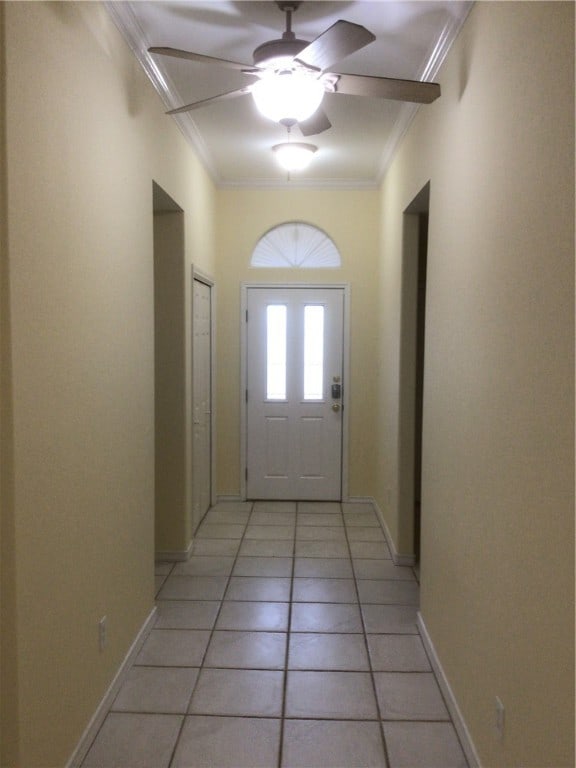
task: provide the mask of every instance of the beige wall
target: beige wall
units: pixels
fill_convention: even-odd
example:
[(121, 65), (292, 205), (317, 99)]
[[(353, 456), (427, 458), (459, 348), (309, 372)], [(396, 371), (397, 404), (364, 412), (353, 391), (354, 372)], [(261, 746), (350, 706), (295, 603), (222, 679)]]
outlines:
[[(574, 11), (571, 3), (477, 3), (441, 72), (442, 99), (419, 112), (383, 184), (381, 275), (379, 464), (382, 478), (377, 497), (400, 551), (411, 551), (398, 505), (398, 416), (402, 381), (399, 358), (403, 212), (428, 180), (431, 184), (424, 406), (422, 516), (422, 614), (484, 766), (573, 766), (574, 676), (573, 334), (574, 100)], [(500, 741), (494, 726), (496, 695), (506, 707), (506, 733)]]
[[(305, 283), (349, 283), (351, 288), (351, 344), (349, 487), (350, 496), (371, 496), (374, 485), (374, 418), (376, 337), (374, 319), (377, 309), (378, 191), (244, 191), (220, 190), (218, 194), (217, 337), (217, 493), (221, 495), (239, 495), (240, 488), (240, 287), (242, 282)], [(256, 243), (265, 232), (281, 223), (295, 220), (304, 221), (320, 228), (333, 239), (342, 256), (342, 269), (286, 270), (250, 268), (250, 259)]]
[[(3, 531), (2, 581), (4, 614), (3, 645), (9, 651), (2, 716), (10, 741), (3, 732), (3, 765), (62, 766), (70, 754), (153, 604), (154, 480), (154, 373), (152, 179), (156, 180), (185, 211), (186, 265), (193, 261), (206, 272), (213, 273), (213, 187), (174, 123), (164, 116), (162, 104), (101, 6), (90, 3), (4, 3), (5, 28), (0, 48), (6, 55), (7, 164), (2, 166), (2, 187), (8, 194), (9, 233), (3, 236), (3, 277), (9, 267), (9, 288), (3, 287), (3, 353), (11, 346), (11, 377), (2, 391), (2, 414), (13, 421), (13, 436), (3, 433)], [(97, 626), (101, 616), (108, 616), (108, 648), (99, 654)], [(13, 740), (15, 721), (19, 720), (19, 739)]]

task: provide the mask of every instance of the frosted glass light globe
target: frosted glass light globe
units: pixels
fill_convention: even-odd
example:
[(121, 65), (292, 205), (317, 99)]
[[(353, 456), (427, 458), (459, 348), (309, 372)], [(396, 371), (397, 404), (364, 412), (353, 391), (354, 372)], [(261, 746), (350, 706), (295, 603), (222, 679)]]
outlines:
[(264, 76), (252, 87), (252, 95), (259, 111), (263, 116), (276, 122), (288, 125), (303, 121), (311, 117), (321, 104), (325, 92), (324, 87), (320, 81), (314, 77), (304, 73), (288, 71)]
[(289, 142), (273, 146), (273, 149), (280, 164), (286, 171), (296, 171), (305, 169), (309, 164), (314, 154), (317, 150), (316, 146), (310, 144), (294, 142), (294, 143)]

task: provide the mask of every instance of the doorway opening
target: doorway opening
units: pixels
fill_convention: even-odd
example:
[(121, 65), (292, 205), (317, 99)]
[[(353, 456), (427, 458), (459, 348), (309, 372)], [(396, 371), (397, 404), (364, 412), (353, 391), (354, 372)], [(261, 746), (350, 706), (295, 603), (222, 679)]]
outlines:
[(186, 531), (185, 517), (189, 515), (188, 487), (191, 473), (186, 466), (187, 426), (186, 417), (186, 365), (183, 338), (185, 331), (184, 258), (184, 213), (178, 204), (159, 186), (153, 182), (154, 289), (155, 475), (155, 547), (158, 558), (185, 549)]
[(425, 359), (426, 304), (428, 253), (428, 240), (430, 183), (427, 183), (404, 212), (404, 228), (402, 288), (402, 368), (403, 394), (401, 426), (402, 462), (401, 474), (402, 514), (404, 527), (412, 544), (415, 563), (419, 563), (421, 543), (423, 419)]

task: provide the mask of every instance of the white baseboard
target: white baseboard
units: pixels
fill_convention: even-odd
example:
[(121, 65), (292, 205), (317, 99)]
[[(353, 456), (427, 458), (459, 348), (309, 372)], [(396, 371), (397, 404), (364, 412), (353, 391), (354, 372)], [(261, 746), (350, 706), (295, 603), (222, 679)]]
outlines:
[(373, 505), (380, 522), (395, 565), (413, 567), (416, 565), (416, 558), (415, 554), (404, 554), (397, 552), (394, 541), (392, 537), (381, 509), (375, 499), (371, 498), (370, 500)]
[(174, 562), (184, 562), (188, 561), (191, 555), (194, 541), (192, 538), (186, 550), (159, 551), (155, 552), (155, 561)]
[(470, 768), (480, 768), (481, 763), (463, 716), (439, 659), (421, 614), (418, 611), (417, 620), (418, 629), (438, 682), (444, 697), (455, 728), (459, 738)]
[(138, 633), (109, 687), (88, 724), (65, 768), (79, 768), (92, 744), (123, 682), (128, 671), (131, 667), (154, 624), (156, 619), (157, 608), (154, 607)]

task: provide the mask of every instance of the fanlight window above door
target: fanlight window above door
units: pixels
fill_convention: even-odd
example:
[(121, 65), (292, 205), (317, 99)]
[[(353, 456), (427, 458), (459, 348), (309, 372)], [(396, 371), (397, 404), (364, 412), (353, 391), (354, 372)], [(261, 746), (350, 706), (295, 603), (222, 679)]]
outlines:
[(312, 225), (301, 222), (288, 222), (277, 226), (265, 233), (258, 242), (251, 257), (251, 266), (255, 267), (276, 268), (335, 268), (341, 266), (341, 257), (333, 241), (323, 231)]

